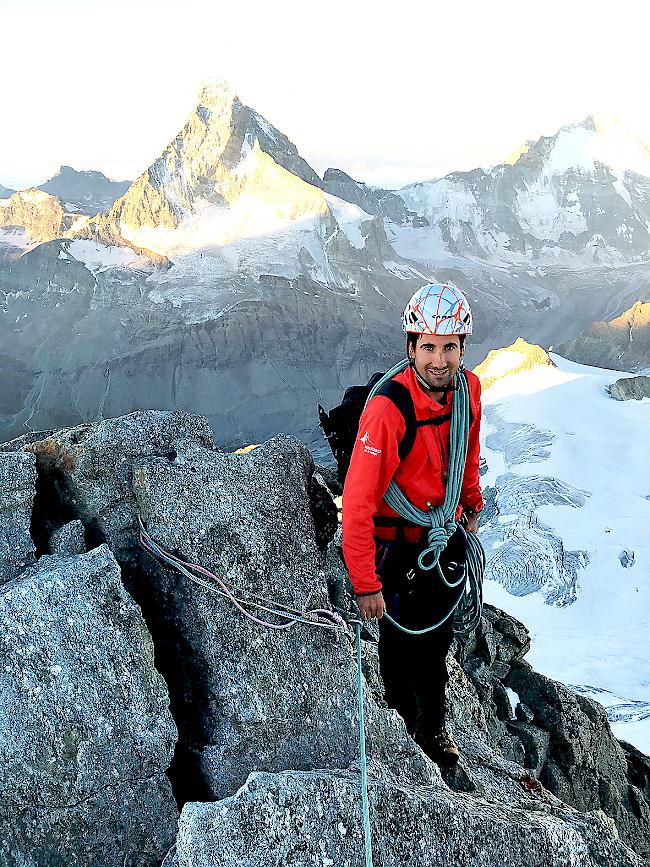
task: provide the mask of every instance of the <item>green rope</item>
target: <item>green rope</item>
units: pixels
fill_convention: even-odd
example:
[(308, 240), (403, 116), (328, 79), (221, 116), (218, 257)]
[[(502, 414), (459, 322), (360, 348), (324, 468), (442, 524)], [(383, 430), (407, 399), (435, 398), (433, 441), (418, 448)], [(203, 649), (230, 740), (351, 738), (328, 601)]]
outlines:
[[(472, 533), (467, 533), (467, 580), (464, 575), (455, 583), (447, 580), (439, 564), (440, 555), (457, 528), (455, 517), (459, 502), (467, 455), (470, 411), (468, 382), (462, 367), (455, 375), (453, 381), (452, 413), (450, 427), (448, 476), (443, 504), (435, 507), (429, 504), (429, 510), (425, 512), (410, 502), (392, 478), (383, 499), (393, 510), (410, 522), (427, 528), (427, 547), (418, 556), (418, 565), (424, 572), (437, 567), (439, 576), (448, 587), (454, 588), (466, 579), (465, 591), (442, 619), (433, 625), (421, 630), (410, 630), (396, 622), (390, 615), (384, 614), (390, 622), (403, 632), (414, 635), (424, 634), (437, 628), (450, 617), (454, 615), (454, 631), (458, 634), (465, 635), (474, 630), (480, 619), (482, 611), (482, 582), (485, 565), (485, 554), (477, 536)], [(368, 401), (375, 395), (384, 383), (407, 368), (409, 359), (403, 359), (386, 373), (372, 388), (368, 397)]]
[(356, 640), (357, 674), (358, 714), (359, 722), (361, 779), (365, 852), (365, 861), (366, 867), (373, 867), (372, 854), (372, 843), (370, 822), (367, 777), (367, 768), (364, 715), (364, 696), (361, 657), (361, 621), (355, 621)]

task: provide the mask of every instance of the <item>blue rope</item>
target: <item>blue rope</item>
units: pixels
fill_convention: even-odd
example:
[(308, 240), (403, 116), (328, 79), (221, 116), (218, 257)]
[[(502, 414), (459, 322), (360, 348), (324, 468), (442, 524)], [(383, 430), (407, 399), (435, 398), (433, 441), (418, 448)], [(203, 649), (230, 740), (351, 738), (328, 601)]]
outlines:
[(372, 854), (372, 843), (370, 822), (367, 777), (367, 768), (364, 715), (364, 699), (363, 680), (361, 660), (361, 622), (355, 620), (357, 667), (358, 715), (359, 721), (361, 781), (365, 851), (365, 861), (366, 867), (373, 867)]
[[(482, 615), (482, 583), (485, 564), (485, 553), (477, 536), (472, 533), (467, 533), (467, 578), (463, 576), (455, 582), (448, 582), (439, 564), (440, 555), (458, 526), (455, 517), (459, 502), (467, 456), (469, 427), (469, 390), (466, 376), (462, 368), (456, 372), (453, 381), (452, 413), (450, 425), (448, 476), (443, 504), (435, 507), (428, 503), (429, 509), (425, 512), (410, 502), (392, 478), (383, 499), (393, 510), (410, 522), (427, 528), (427, 547), (418, 556), (418, 566), (425, 572), (437, 567), (439, 575), (448, 588), (454, 588), (466, 581), (465, 591), (442, 619), (433, 625), (421, 630), (411, 630), (401, 625), (386, 613), (387, 619), (400, 630), (410, 635), (420, 635), (436, 629), (450, 617), (454, 615), (454, 630), (456, 634), (466, 635), (475, 629)], [(408, 367), (409, 359), (403, 359), (386, 373), (371, 389), (366, 403), (375, 396), (384, 383)]]

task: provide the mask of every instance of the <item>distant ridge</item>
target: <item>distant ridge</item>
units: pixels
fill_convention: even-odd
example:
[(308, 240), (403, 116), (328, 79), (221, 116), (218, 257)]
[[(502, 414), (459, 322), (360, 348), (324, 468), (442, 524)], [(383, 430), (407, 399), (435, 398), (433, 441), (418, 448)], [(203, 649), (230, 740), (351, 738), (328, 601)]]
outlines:
[(558, 346), (557, 352), (565, 357), (584, 364), (609, 369), (634, 372), (650, 368), (650, 302), (637, 301), (634, 305), (616, 318), (606, 322), (597, 322), (577, 337)]
[(107, 212), (118, 198), (124, 194), (130, 185), (130, 181), (112, 181), (99, 171), (78, 171), (69, 166), (62, 165), (53, 177), (37, 188), (60, 198), (67, 211), (86, 213), (91, 216), (101, 212)]

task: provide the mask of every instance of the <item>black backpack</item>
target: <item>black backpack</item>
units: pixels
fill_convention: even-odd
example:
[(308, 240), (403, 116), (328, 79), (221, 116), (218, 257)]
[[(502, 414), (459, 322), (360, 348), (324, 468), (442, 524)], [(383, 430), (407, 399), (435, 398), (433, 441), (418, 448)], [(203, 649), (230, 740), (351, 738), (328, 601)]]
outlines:
[[(319, 423), (329, 444), (337, 464), (339, 482), (343, 485), (349, 466), (353, 449), (358, 433), (360, 417), (371, 389), (384, 375), (376, 372), (366, 385), (358, 385), (347, 388), (341, 404), (328, 412), (318, 403)], [(401, 461), (410, 453), (413, 446), (418, 425), (416, 420), (413, 402), (408, 388), (391, 378), (376, 393), (389, 398), (397, 407), (403, 415), (406, 426), (406, 431), (397, 449)]]

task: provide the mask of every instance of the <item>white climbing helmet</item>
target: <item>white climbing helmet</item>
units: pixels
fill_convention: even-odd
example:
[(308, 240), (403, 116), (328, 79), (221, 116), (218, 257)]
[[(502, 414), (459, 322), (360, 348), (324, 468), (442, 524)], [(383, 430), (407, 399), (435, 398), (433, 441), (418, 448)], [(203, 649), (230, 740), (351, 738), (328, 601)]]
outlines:
[(448, 283), (443, 284), (428, 284), (419, 289), (409, 301), (403, 315), (403, 328), (405, 332), (436, 335), (471, 334), (473, 330), (473, 319), (469, 303), (463, 293), (456, 287)]

